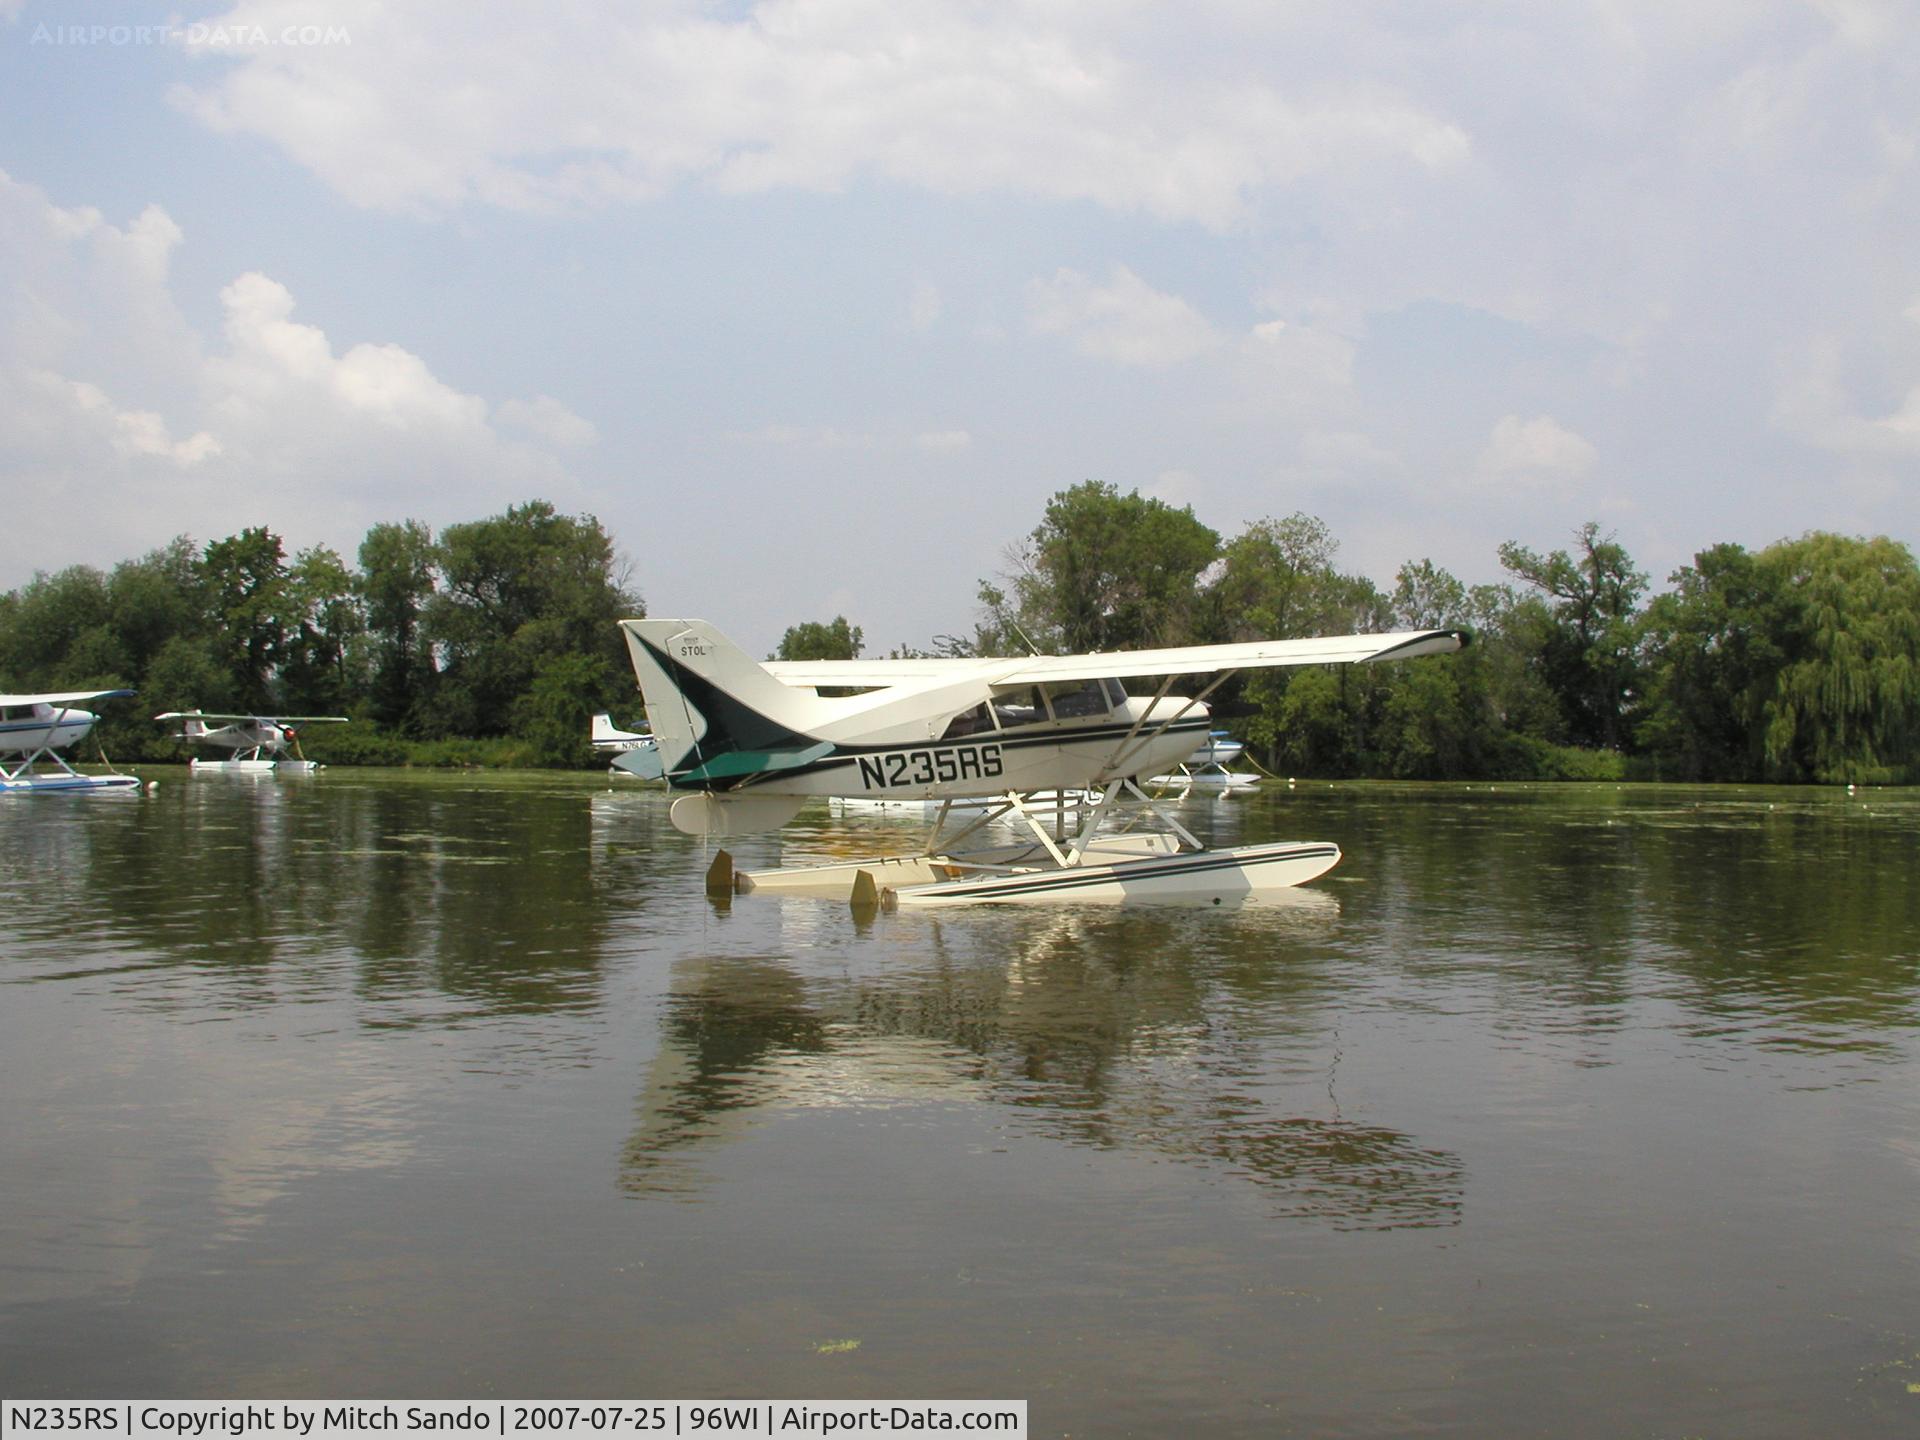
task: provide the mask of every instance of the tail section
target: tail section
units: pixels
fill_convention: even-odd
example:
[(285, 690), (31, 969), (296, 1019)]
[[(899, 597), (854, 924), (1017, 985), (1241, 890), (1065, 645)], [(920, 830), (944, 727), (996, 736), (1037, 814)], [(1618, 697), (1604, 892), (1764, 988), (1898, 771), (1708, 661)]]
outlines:
[(726, 789), (748, 775), (809, 762), (830, 749), (807, 731), (820, 720), (818, 699), (806, 691), (784, 685), (709, 624), (701, 620), (648, 619), (620, 621), (668, 781), (683, 788)]
[(638, 733), (621, 730), (613, 724), (610, 713), (602, 712), (592, 716), (591, 742), (597, 746), (611, 746), (643, 741), (647, 737)]

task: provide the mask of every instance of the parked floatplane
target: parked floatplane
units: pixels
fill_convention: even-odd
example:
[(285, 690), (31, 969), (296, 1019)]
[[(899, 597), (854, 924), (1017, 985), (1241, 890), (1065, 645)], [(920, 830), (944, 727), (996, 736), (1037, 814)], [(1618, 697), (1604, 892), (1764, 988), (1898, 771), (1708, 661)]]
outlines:
[(74, 707), (79, 702), (133, 696), (132, 689), (40, 694), (0, 694), (0, 793), (23, 793), (35, 791), (84, 791), (137, 788), (141, 782), (134, 776), (115, 773), (100, 775), (78, 773), (59, 752), (80, 743), (92, 730), (99, 718), (92, 712)]
[(192, 758), (189, 763), (193, 772), (238, 773), (311, 773), (322, 766), (305, 758), (299, 748), (297, 726), (326, 723), (348, 723), (348, 716), (279, 716), (256, 714), (219, 714), (194, 710), (183, 712), (166, 712), (154, 717), (158, 721), (180, 720), (182, 727), (174, 736), (226, 752), (225, 758)]
[(657, 780), (664, 777), (656, 741), (651, 734), (621, 730), (614, 725), (610, 713), (602, 712), (592, 716), (591, 742), (595, 751), (610, 756), (609, 772), (626, 774), (645, 780)]
[(1153, 777), (1150, 783), (1158, 790), (1173, 790), (1184, 793), (1190, 790), (1215, 791), (1230, 793), (1259, 784), (1259, 773), (1234, 770), (1231, 765), (1243, 755), (1245, 744), (1223, 730), (1215, 730), (1196, 751), (1171, 772)]
[[(778, 829), (812, 799), (839, 796), (942, 802), (923, 851), (857, 862), (736, 874), (724, 849), (708, 877), (709, 890), (852, 895), (856, 903), (923, 905), (1014, 901), (1232, 903), (1311, 880), (1338, 863), (1340, 850), (1331, 842), (1279, 842), (1214, 850), (1207, 848), (1145, 794), (1134, 777), (1164, 774), (1209, 740), (1207, 697), (1231, 674), (1252, 668), (1374, 661), (1452, 652), (1467, 642), (1463, 631), (1433, 630), (1082, 655), (757, 663), (703, 620), (621, 621), (667, 781), (679, 794), (670, 811), (673, 824), (687, 834), (722, 838)], [(1004, 817), (1032, 835), (1013, 845), (983, 846), (985, 825)], [(1078, 808), (1038, 802), (1040, 792), (1087, 791)], [(1191, 699), (1170, 694), (1176, 677), (1211, 676)], [(1151, 697), (1129, 696), (1121, 680), (1160, 676)], [(955, 802), (983, 797), (991, 806), (958, 817)], [(1150, 814), (1162, 828), (1139, 828)]]

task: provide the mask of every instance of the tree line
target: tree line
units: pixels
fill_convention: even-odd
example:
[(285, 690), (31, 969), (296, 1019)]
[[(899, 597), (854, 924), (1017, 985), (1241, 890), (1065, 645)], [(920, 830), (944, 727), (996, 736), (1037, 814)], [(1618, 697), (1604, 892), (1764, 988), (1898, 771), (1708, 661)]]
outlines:
[(379, 524), (368, 530), (351, 567), (329, 546), (307, 548), (288, 558), (282, 538), (261, 526), (200, 546), (184, 536), (111, 570), (72, 566), (0, 595), (0, 688), (18, 692), (124, 687), (139, 691), (137, 713), (108, 705), (94, 735), (115, 761), (175, 758), (181, 751), (149, 717), (160, 711), (193, 708), (240, 713), (348, 715), (360, 724), (316, 729), (302, 739), (323, 758), (338, 762), (584, 764), (588, 718), (598, 708), (630, 708), (635, 686), (615, 620), (643, 612), (604, 529), (593, 516), (562, 516), (549, 502), (532, 501), (486, 519), (448, 526), (437, 535), (417, 520)]
[[(970, 629), (930, 640), (930, 653), (980, 655), (1107, 650), (1402, 628), (1463, 627), (1475, 636), (1466, 652), (1396, 664), (1251, 672), (1215, 692), (1214, 707), (1276, 772), (1325, 777), (1464, 779), (1638, 778), (1713, 781), (1906, 783), (1920, 780), (1920, 567), (1900, 542), (1815, 532), (1753, 551), (1728, 543), (1702, 550), (1657, 593), (1617, 539), (1588, 522), (1563, 550), (1500, 544), (1501, 582), (1470, 587), (1424, 558), (1403, 564), (1390, 591), (1338, 567), (1338, 543), (1322, 520), (1303, 514), (1258, 520), (1226, 538), (1182, 508), (1091, 480), (1055, 494), (1002, 573), (981, 582)], [(435, 534), (415, 520), (373, 526), (350, 565), (326, 546), (287, 555), (281, 538), (260, 527), (200, 547), (184, 537), (109, 571), (73, 566), (0, 595), (0, 687), (20, 691), (125, 686), (141, 691), (140, 716), (116, 716), (96, 732), (120, 759), (170, 758), (177, 750), (146, 715), (181, 708), (348, 714), (361, 724), (313, 732), (324, 759), (373, 763), (587, 764), (586, 719), (597, 708), (632, 713), (635, 689), (614, 620), (644, 612), (599, 521), (535, 501)], [(863, 632), (840, 616), (791, 626), (777, 649), (782, 659), (854, 658)]]

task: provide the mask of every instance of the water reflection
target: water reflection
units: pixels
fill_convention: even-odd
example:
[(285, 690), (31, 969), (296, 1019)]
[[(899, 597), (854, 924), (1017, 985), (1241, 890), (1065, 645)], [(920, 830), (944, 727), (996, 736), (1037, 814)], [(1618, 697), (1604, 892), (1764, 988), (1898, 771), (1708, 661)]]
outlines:
[(1740, 1038), (1776, 1049), (1843, 1050), (1863, 1058), (1895, 1058), (1920, 1011), (1920, 801), (1910, 792), (1882, 793), (1863, 803), (1832, 792), (1627, 789), (1609, 786), (1304, 792), (1290, 807), (1334, 829), (1350, 858), (1334, 880), (1357, 917), (1368, 924), (1372, 954), (1417, 973), (1490, 978), (1513, 1010), (1599, 1034), (1618, 1027), (1628, 1008), (1654, 998), (1679, 1007), (1687, 1034)]
[[(5, 922), (20, 946), (9, 979), (71, 979), (94, 970), (130, 978), (136, 970), (186, 967), (217, 980), (220, 997), (237, 1006), (271, 1003), (292, 988), (332, 993), (345, 970), (371, 1024), (410, 1026), (447, 1015), (447, 999), (469, 1014), (525, 1014), (595, 1006), (612, 917), (591, 865), (593, 818), (579, 789), (320, 777), (224, 776), (169, 780), (131, 805), (75, 806), (60, 814), (9, 806), (0, 842), (14, 844), (27, 860), (5, 895)], [(175, 989), (157, 985), (128, 992), (161, 1007), (185, 1001)], [(191, 996), (195, 1005), (217, 1003), (202, 985)]]
[[(775, 955), (691, 957), (677, 964), (622, 1174), (631, 1194), (699, 1198), (706, 1183), (700, 1154), (786, 1112), (971, 1104), (1006, 1108), (1018, 1133), (1073, 1145), (1171, 1158), (1258, 1186), (1274, 1214), (1356, 1229), (1453, 1224), (1462, 1206), (1464, 1167), (1460, 1157), (1384, 1126), (1346, 1120), (1321, 1076), (1326, 1033), (1315, 1013), (1325, 995), (1323, 975), (1290, 966), (1304, 942), (1324, 938), (1339, 903), (1324, 894), (1288, 908), (1233, 917), (1100, 911), (927, 920), (914, 928), (931, 964), (857, 974), (801, 966)], [(1310, 1115), (1291, 1110), (1277, 1094), (1302, 1070), (1312, 1078)], [(1268, 982), (1246, 990), (1237, 982), (1256, 963)]]
[[(1517, 1412), (1553, 1434), (1631, 1428), (1710, 1434), (1729, 1394), (1782, 1433), (1899, 1433), (1870, 1391), (1911, 1361), (1916, 1267), (1910, 1216), (1920, 1053), (1920, 800), (1788, 792), (1310, 788), (1183, 807), (1182, 822), (1217, 841), (1333, 838), (1348, 859), (1289, 906), (1240, 913), (1030, 909), (879, 916), (863, 925), (830, 901), (703, 900), (704, 849), (671, 829), (662, 796), (589, 779), (337, 774), (298, 784), (162, 780), (154, 795), (0, 803), (0, 1045), (10, 1117), (0, 1128), (0, 1379), (16, 1393), (474, 1393), (635, 1393), (666, 1372), (712, 1390), (1025, 1393), (1034, 1374), (1064, 1377), (1043, 1400), (1059, 1429), (1269, 1433), (1280, 1404), (1303, 1433), (1495, 1432)], [(815, 817), (740, 847), (743, 865), (872, 852), (883, 827)], [(812, 1341), (866, 1336), (858, 1353), (823, 1360)]]

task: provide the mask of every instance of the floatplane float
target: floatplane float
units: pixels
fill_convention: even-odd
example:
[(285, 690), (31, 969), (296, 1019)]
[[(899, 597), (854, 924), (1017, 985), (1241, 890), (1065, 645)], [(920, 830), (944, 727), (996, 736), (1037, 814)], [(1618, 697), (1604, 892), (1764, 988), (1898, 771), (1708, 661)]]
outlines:
[(609, 772), (626, 774), (645, 780), (656, 780), (664, 778), (657, 743), (651, 734), (622, 730), (614, 725), (610, 713), (602, 712), (592, 716), (591, 742), (595, 751), (610, 756)]
[[(667, 782), (676, 793), (670, 820), (682, 833), (720, 839), (778, 829), (814, 799), (842, 796), (941, 802), (925, 847), (917, 853), (824, 865), (736, 873), (727, 850), (718, 851), (707, 880), (714, 894), (768, 891), (849, 896), (860, 906), (1030, 902), (1235, 903), (1313, 880), (1341, 859), (1331, 841), (1288, 841), (1210, 850), (1149, 798), (1135, 777), (1163, 774), (1209, 740), (1207, 697), (1231, 675), (1252, 668), (1380, 661), (1456, 651), (1467, 641), (1464, 631), (1432, 630), (1062, 656), (757, 662), (704, 620), (634, 619), (621, 622)], [(986, 845), (985, 826), (1005, 818), (1028, 832), (1012, 845)], [(1080, 807), (1040, 803), (1039, 795), (1077, 789), (1087, 793)], [(1191, 698), (1169, 693), (1181, 676), (1212, 676)], [(1129, 696), (1123, 678), (1159, 677), (1151, 697)], [(957, 802), (985, 798), (989, 808), (956, 816)]]
[(154, 717), (156, 721), (180, 721), (183, 727), (173, 736), (228, 752), (227, 759), (194, 757), (188, 762), (193, 773), (312, 773), (322, 766), (305, 758), (298, 747), (298, 725), (349, 723), (349, 716), (281, 716), (252, 713), (220, 714), (194, 710), (181, 712), (165, 712)]
[(90, 711), (73, 707), (80, 702), (132, 696), (135, 692), (126, 688), (85, 692), (65, 692), (42, 694), (0, 694), (0, 793), (115, 790), (137, 788), (141, 783), (136, 776), (115, 773), (98, 775), (78, 773), (59, 752), (79, 743), (92, 731), (99, 717)]

